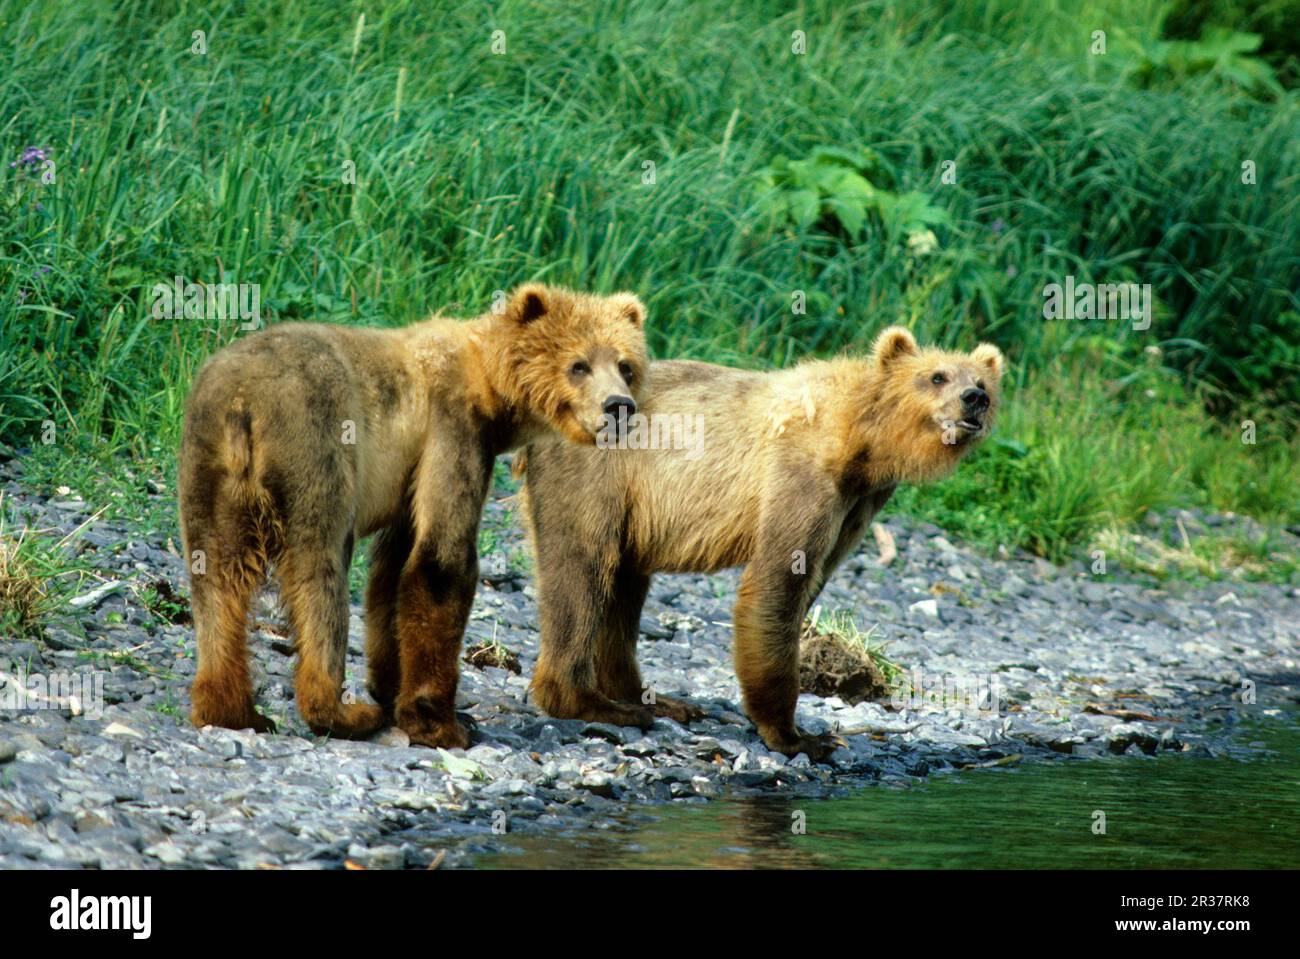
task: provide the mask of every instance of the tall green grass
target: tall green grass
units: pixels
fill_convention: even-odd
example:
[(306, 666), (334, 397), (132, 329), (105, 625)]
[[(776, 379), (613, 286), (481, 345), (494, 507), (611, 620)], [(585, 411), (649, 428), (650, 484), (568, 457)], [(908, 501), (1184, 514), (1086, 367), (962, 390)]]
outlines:
[[(1014, 362), (1012, 427), (1035, 456), (1071, 451), (1079, 429), (1132, 431), (1128, 462), (1164, 448), (1151, 406), (1084, 391), (1055, 434), (1030, 424), (1069, 402), (1076, 362), (1100, 340), (1108, 362), (1134, 367), (1154, 344), (1181, 392), (1173, 399), (1189, 456), (1218, 460), (1202, 401), (1225, 419), (1244, 404), (1258, 419), (1287, 417), (1300, 394), (1299, 110), (1295, 93), (1264, 101), (1213, 75), (1137, 85), (1138, 50), (1156, 39), (1164, 7), (1158, 2), (806, 3), (793, 10), (774, 0), (674, 0), (583, 5), (554, 0), (432, 4), (410, 0), (360, 3), (0, 2), (0, 441), (32, 447), (47, 419), (70, 450), (69, 436), (102, 438), (106, 447), (164, 459), (176, 444), (185, 389), (203, 357), (238, 334), (234, 323), (151, 318), (149, 287), (174, 277), (259, 283), (268, 316), (391, 325), (452, 304), (477, 313), (496, 290), (533, 277), (594, 289), (633, 288), (650, 304), (653, 352), (759, 366), (864, 346), (884, 323), (907, 322), (924, 338), (961, 346), (992, 338)], [(894, 188), (924, 192), (952, 218), (932, 252), (920, 255), (876, 222), (855, 239), (774, 226), (760, 214), (756, 176), (778, 156), (801, 157), (820, 146), (871, 147)], [(1158, 303), (1153, 329), (1140, 334), (1118, 323), (1043, 321), (1042, 288), (1072, 272), (1078, 280), (1150, 282)], [(1164, 495), (1295, 516), (1295, 480), (1239, 489), (1208, 467), (1180, 473)], [(1097, 504), (1070, 491), (1071, 476), (1044, 470), (1056, 498), (1017, 540), (1051, 553), (1100, 511), (1133, 512), (1107, 492)], [(1258, 452), (1294, 463), (1296, 444), (1281, 428), (1230, 462), (1259, 463)], [(7, 166), (31, 145), (49, 147), (55, 181)], [(1096, 29), (1108, 31), (1107, 55), (1088, 54)], [(940, 182), (943, 161), (957, 161), (957, 183)], [(207, 53), (191, 54), (194, 30), (206, 31)], [(807, 55), (791, 54), (794, 31), (807, 34)], [(1240, 183), (1244, 160), (1258, 169), (1256, 185)], [(493, 54), (492, 31), (504, 30), (506, 53)], [(790, 309), (795, 290), (807, 294), (806, 314)]]

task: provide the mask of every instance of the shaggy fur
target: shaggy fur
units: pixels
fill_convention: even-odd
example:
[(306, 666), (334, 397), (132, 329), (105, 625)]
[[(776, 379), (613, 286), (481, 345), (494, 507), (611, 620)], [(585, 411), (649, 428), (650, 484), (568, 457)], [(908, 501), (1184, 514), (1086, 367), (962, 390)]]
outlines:
[[(192, 722), (266, 731), (271, 724), (255, 710), (246, 649), (247, 616), (254, 591), (274, 567), (297, 643), (296, 695), (300, 713), (315, 732), (364, 737), (393, 717), (416, 744), (447, 747), (466, 746), (469, 738), (454, 714), (459, 648), (477, 581), (477, 529), (496, 454), (548, 434), (591, 445), (611, 401), (634, 409), (645, 379), (644, 308), (630, 293), (601, 298), (529, 284), (512, 294), (502, 310), (467, 322), (438, 317), (405, 328), (386, 330), (315, 324), (283, 324), (240, 340), (212, 356), (199, 373), (188, 401), (180, 457), (180, 513), (186, 553), (190, 558), (198, 666), (192, 693)], [(347, 634), (349, 566), (355, 540), (375, 532), (366, 606), (370, 690), (379, 705), (341, 702)]]
[(681, 360), (652, 364), (655, 387), (643, 413), (704, 416), (703, 456), (680, 450), (586, 449), (555, 443), (532, 443), (516, 464), (527, 480), (522, 503), (535, 554), (540, 599), (542, 649), (531, 689), (536, 702), (551, 715), (646, 727), (657, 713), (688, 722), (696, 711), (662, 696), (645, 697), (634, 653), (640, 614), (653, 572), (705, 572), (745, 564), (734, 615), (735, 664), (748, 713), (770, 749), (820, 759), (836, 747), (833, 737), (809, 737), (795, 726), (800, 626), (809, 607), (836, 566), (854, 547), (898, 484), (941, 477), (989, 433), (1004, 362), (998, 349), (985, 343), (969, 355), (919, 348), (908, 331), (893, 327), (880, 334), (869, 358), (807, 362), (789, 370), (764, 374)]

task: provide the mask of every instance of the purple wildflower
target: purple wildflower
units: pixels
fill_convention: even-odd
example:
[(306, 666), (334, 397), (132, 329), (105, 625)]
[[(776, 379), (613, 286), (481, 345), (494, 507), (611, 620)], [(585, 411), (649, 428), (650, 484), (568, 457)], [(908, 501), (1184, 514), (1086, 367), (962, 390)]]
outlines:
[(30, 146), (24, 149), (18, 160), (11, 162), (10, 167), (39, 168), (49, 157), (50, 148)]

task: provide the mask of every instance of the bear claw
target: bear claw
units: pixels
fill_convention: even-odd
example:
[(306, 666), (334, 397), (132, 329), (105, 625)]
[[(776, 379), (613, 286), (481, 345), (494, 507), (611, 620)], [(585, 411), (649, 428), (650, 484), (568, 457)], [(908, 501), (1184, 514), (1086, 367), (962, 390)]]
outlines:
[(468, 748), (470, 744), (470, 736), (467, 730), (457, 721), (438, 724), (427, 724), (415, 729), (403, 727), (411, 744), (433, 748)]
[(659, 696), (650, 707), (655, 716), (665, 717), (673, 720), (684, 726), (688, 726), (693, 722), (703, 719), (708, 715), (706, 711), (688, 702), (667, 697)]
[(780, 752), (791, 758), (803, 752), (814, 763), (825, 762), (836, 749), (847, 747), (847, 743), (838, 735), (830, 732), (818, 735), (811, 735), (799, 732), (794, 738), (773, 742), (767, 742), (768, 747), (774, 751)]

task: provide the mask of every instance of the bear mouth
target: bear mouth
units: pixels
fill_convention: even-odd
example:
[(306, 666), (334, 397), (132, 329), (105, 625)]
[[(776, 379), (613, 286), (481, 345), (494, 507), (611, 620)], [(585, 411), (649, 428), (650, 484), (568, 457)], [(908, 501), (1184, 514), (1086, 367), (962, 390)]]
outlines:
[(957, 427), (965, 432), (974, 434), (980, 432), (983, 428), (982, 423), (978, 417), (974, 416), (967, 416), (955, 423)]

